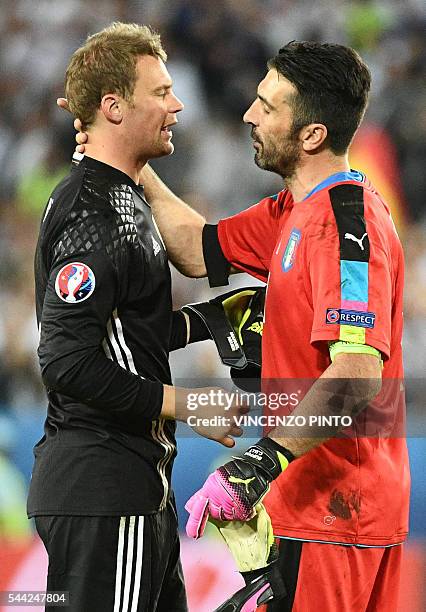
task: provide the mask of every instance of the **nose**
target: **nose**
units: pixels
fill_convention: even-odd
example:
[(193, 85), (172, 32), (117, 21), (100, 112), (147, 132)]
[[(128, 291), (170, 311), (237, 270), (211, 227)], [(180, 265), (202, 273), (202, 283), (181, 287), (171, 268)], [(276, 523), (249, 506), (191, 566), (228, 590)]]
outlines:
[(254, 101), (244, 114), (243, 119), (244, 123), (249, 124), (255, 126), (257, 125), (256, 121), (255, 106), (255, 101)]
[(169, 111), (172, 113), (177, 113), (183, 110), (184, 109), (184, 105), (180, 99), (173, 93), (172, 96), (171, 107), (172, 105), (173, 110)]

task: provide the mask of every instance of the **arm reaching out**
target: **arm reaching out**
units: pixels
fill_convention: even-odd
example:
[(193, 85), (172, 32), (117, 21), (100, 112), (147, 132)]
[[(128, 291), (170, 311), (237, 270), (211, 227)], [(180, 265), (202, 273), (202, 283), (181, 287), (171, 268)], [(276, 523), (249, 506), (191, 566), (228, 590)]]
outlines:
[[(148, 201), (151, 206), (155, 220), (163, 237), (167, 250), (169, 259), (181, 273), (188, 277), (199, 278), (207, 276), (207, 271), (203, 251), (203, 229), (206, 223), (205, 218), (193, 209), (171, 191), (147, 164), (140, 172), (140, 183), (144, 185), (145, 192)], [(77, 131), (76, 138), (76, 151), (83, 154), (88, 140), (88, 134), (84, 132), (82, 122), (77, 117), (74, 121), (74, 127)], [(56, 102), (59, 107), (70, 112), (66, 98), (59, 97)], [(229, 274), (234, 274), (242, 271), (230, 266)]]
[(187, 276), (197, 278), (206, 276), (207, 272), (204, 260), (202, 242), (202, 232), (206, 221), (203, 216), (198, 213), (179, 198), (167, 187), (147, 164), (140, 173), (140, 181), (144, 185), (145, 193), (167, 248), (169, 259), (181, 273)]
[[(243, 431), (237, 424), (239, 417), (249, 412), (249, 407), (243, 398), (234, 393), (229, 396), (225, 390), (217, 387), (197, 388), (188, 389), (164, 385), (163, 402), (160, 416), (164, 418), (184, 422), (196, 433), (203, 437), (217, 442), (231, 449), (235, 444), (234, 438), (242, 435)], [(195, 413), (190, 407), (195, 401), (197, 404)], [(210, 398), (210, 402), (206, 403), (206, 398)]]

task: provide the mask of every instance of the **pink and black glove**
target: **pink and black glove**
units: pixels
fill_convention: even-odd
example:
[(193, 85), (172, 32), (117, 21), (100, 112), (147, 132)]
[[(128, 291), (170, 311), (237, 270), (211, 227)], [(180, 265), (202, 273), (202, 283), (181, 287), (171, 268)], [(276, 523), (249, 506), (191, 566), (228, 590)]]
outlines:
[(280, 475), (294, 458), (293, 454), (270, 438), (265, 437), (245, 451), (244, 455), (236, 457), (210, 474), (202, 488), (189, 499), (185, 506), (190, 515), (186, 527), (187, 536), (197, 539), (203, 535), (206, 523), (210, 515), (214, 519), (223, 521), (230, 520), (246, 521), (254, 516), (254, 508), (262, 499), (268, 491), (270, 483)]

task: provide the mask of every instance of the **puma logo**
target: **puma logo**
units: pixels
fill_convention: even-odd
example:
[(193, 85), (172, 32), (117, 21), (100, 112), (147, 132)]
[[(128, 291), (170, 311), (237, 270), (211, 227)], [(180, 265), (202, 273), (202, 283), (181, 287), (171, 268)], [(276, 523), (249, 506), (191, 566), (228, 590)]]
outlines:
[(246, 489), (246, 493), (249, 494), (249, 486), (251, 482), (255, 480), (255, 477), (245, 479), (241, 479), (237, 477), (231, 476), (228, 479), (229, 482), (235, 484), (242, 484), (244, 485)]
[(363, 251), (365, 250), (363, 244), (362, 244), (364, 239), (367, 235), (367, 233), (364, 233), (364, 234), (360, 239), (350, 233), (345, 233), (345, 234), (344, 238), (347, 239), (354, 241), (358, 244), (361, 250)]

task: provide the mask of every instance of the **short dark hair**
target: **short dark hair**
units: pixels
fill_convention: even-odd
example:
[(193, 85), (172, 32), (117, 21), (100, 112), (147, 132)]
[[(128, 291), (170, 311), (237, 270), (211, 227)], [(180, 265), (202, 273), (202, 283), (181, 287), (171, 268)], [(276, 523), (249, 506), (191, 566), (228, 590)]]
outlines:
[(370, 71), (356, 51), (343, 45), (328, 43), (319, 43), (307, 41), (292, 41), (279, 50), (278, 54), (268, 61), (268, 69), (274, 69), (294, 85), (298, 92), (291, 102), (293, 110), (293, 133), (298, 133), (302, 127), (311, 123), (322, 123), (327, 127), (328, 133), (326, 144), (334, 154), (343, 154), (347, 149), (363, 117), (367, 104), (371, 81)]

